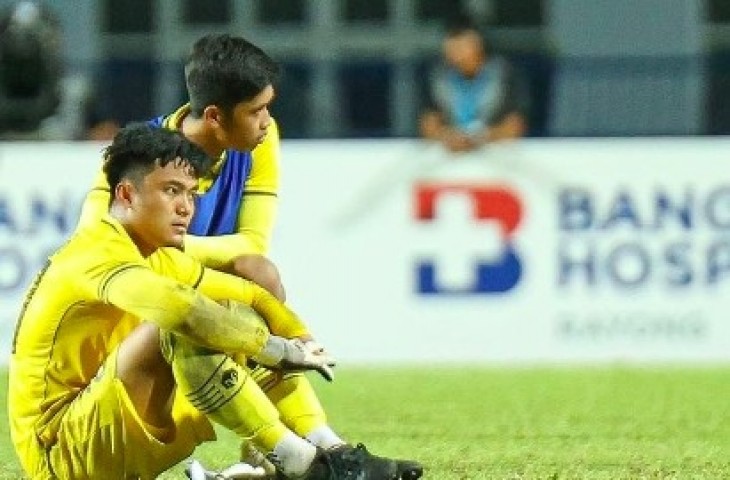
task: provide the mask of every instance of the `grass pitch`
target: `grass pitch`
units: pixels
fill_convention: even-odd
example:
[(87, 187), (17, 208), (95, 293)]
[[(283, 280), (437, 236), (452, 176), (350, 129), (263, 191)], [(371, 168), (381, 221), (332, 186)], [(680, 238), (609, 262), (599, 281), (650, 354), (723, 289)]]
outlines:
[[(336, 383), (330, 384), (314, 380), (332, 424), (348, 440), (365, 443), (374, 453), (418, 459), (426, 465), (426, 480), (503, 479), (711, 479), (730, 478), (730, 367), (674, 368), (657, 367), (547, 368), (440, 368), (421, 366), (417, 367), (339, 368)], [(7, 371), (0, 372), (0, 479), (23, 478), (10, 444), (6, 407)], [(235, 460), (238, 441), (222, 430), (218, 441), (200, 447), (195, 455), (208, 467), (222, 467)], [(184, 478), (181, 467), (177, 467), (160, 478)]]

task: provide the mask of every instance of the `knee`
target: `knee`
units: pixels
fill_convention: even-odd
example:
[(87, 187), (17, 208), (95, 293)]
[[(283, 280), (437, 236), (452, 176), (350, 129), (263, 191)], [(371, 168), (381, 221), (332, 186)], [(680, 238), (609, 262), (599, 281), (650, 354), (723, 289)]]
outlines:
[(138, 376), (142, 374), (154, 376), (169, 371), (169, 366), (165, 359), (161, 341), (161, 333), (158, 327), (152, 323), (144, 322), (129, 334), (122, 342), (119, 347), (119, 352), (117, 356), (117, 374), (124, 382), (129, 372), (129, 376)]
[(269, 259), (261, 255), (244, 255), (234, 259), (231, 263), (229, 273), (233, 274), (251, 281), (257, 284), (268, 291), (278, 299), (283, 302), (286, 298), (284, 289), (278, 269)]

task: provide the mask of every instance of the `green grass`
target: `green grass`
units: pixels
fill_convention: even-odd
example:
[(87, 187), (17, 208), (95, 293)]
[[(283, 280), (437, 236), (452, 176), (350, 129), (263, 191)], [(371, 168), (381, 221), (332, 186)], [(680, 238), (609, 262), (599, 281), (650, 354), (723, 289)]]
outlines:
[[(335, 384), (316, 383), (332, 424), (347, 439), (364, 442), (375, 453), (419, 459), (427, 466), (425, 478), (434, 480), (501, 479), (730, 479), (730, 368), (503, 368), (349, 368), (340, 368)], [(0, 479), (23, 478), (10, 445), (5, 407), (6, 375), (4, 371), (0, 374)], [(221, 431), (219, 441), (202, 446), (195, 454), (205, 465), (222, 467), (234, 459), (238, 441)], [(161, 478), (184, 478), (179, 466)]]

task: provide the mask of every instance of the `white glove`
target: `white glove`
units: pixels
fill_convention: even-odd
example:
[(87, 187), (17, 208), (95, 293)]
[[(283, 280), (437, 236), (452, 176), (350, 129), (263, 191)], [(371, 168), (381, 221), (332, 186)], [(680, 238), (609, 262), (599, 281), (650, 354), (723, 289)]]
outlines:
[(307, 350), (311, 353), (317, 355), (327, 355), (324, 349), (324, 347), (314, 340), (308, 340), (304, 341), (304, 345)]
[(305, 370), (315, 370), (328, 381), (334, 381), (334, 372), (332, 368), (337, 363), (319, 345), (312, 341), (304, 342), (299, 339), (288, 339), (271, 335), (263, 349), (254, 359), (256, 361), (267, 367), (298, 371)]

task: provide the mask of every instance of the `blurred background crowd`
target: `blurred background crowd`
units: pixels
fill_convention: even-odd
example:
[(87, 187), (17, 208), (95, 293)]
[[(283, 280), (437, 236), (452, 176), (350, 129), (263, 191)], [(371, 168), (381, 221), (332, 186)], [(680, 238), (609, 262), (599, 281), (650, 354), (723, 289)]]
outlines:
[[(492, 97), (515, 95), (509, 113), (493, 116), (507, 119), (506, 136), (720, 135), (730, 133), (730, 2), (726, 0), (177, 0), (49, 0), (36, 2), (0, 0), (0, 139), (108, 139), (119, 125), (170, 111), (185, 101), (182, 63), (193, 40), (210, 31), (237, 33), (256, 43), (282, 64), (284, 74), (272, 109), (286, 138), (406, 137), (430, 134), (427, 114), (437, 108), (437, 65), (444, 61), (455, 66), (453, 32), (468, 24), (484, 40), (484, 55), (493, 62), (485, 82), (514, 77), (514, 86), (490, 89)], [(467, 95), (461, 103), (471, 104)]]

